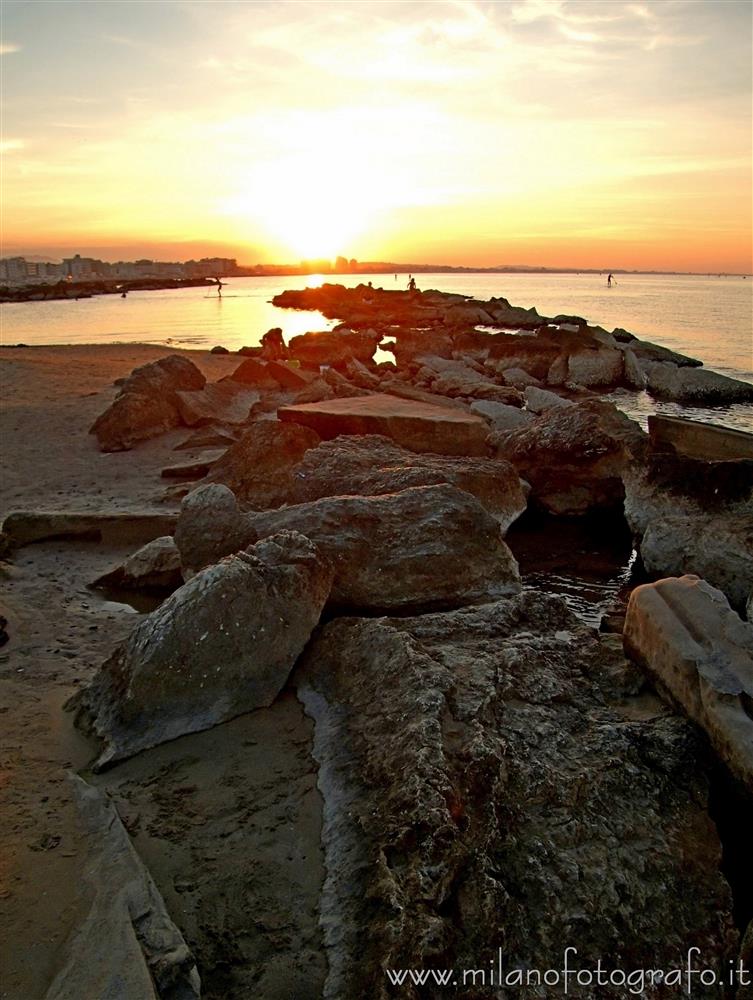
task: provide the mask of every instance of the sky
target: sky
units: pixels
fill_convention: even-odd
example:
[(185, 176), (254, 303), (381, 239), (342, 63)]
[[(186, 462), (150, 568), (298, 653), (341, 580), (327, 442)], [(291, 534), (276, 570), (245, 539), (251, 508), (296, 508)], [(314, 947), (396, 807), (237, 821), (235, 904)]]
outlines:
[(334, 257), (479, 266), (525, 265), (744, 272), (753, 270), (752, 4), (747, 0), (601, 0), (542, 0), (414, 2), (296, 2), (2, 0), (0, 31), (2, 87), (2, 253), (65, 255), (78, 251), (109, 259), (179, 259), (220, 253), (250, 264)]

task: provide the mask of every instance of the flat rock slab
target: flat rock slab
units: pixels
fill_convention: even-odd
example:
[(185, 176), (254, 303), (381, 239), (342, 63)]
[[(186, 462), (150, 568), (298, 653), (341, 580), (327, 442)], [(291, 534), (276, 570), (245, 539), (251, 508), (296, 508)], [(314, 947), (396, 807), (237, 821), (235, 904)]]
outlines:
[(84, 998), (157, 1000), (167, 996), (189, 1000), (199, 1000), (201, 985), (195, 961), (182, 935), (169, 916), (164, 902), (151, 877), (137, 853), (114, 807), (106, 795), (75, 776), (71, 776), (77, 805), (88, 839), (88, 849), (82, 867), (81, 894), (88, 906), (88, 912), (73, 930), (66, 945), (63, 965), (45, 996), (45, 1000), (80, 1000)]
[(753, 719), (749, 713), (753, 693), (753, 625), (744, 622), (731, 609), (723, 593), (696, 576), (687, 575), (680, 578), (669, 578), (637, 588), (631, 595), (625, 624), (624, 641), (626, 652), (650, 672), (663, 690), (707, 733), (714, 748), (733, 773), (753, 792)]
[(109, 544), (145, 543), (161, 536), (173, 534), (177, 521), (177, 514), (143, 512), (87, 513), (69, 512), (15, 511), (8, 514), (2, 526), (2, 532), (7, 535), (11, 546), (18, 547), (36, 542), (58, 539), (77, 539), (98, 541)]
[(659, 448), (668, 445), (687, 456), (707, 461), (722, 461), (753, 460), (753, 434), (715, 424), (657, 414), (648, 416), (648, 429), (652, 448)]
[(212, 449), (201, 453), (195, 457), (164, 467), (161, 471), (162, 478), (174, 478), (197, 479), (206, 475), (213, 466), (225, 453), (227, 449)]
[(487, 422), (477, 416), (422, 402), (400, 398), (388, 394), (378, 393), (373, 395), (348, 398), (342, 398), (281, 408), (277, 413), (281, 420), (299, 423), (312, 428), (325, 440), (344, 434), (380, 434), (388, 437), (412, 451), (457, 455), (482, 455), (488, 453), (485, 442), (488, 432)]
[(201, 426), (218, 422), (230, 424), (243, 424), (249, 419), (251, 409), (261, 398), (260, 392), (228, 378), (219, 382), (206, 384), (203, 389), (196, 391), (181, 391), (176, 393), (178, 400), (178, 407), (182, 421), (189, 426)]

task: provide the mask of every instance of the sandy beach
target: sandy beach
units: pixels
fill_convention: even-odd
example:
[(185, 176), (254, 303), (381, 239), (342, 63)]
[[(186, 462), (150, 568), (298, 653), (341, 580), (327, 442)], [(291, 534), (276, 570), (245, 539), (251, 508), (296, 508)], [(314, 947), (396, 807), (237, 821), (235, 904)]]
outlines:
[[(62, 705), (92, 674), (133, 624), (135, 612), (86, 588), (97, 576), (115, 566), (130, 550), (60, 541), (21, 549), (11, 564), (2, 563), (2, 615), (8, 619), (9, 641), (0, 652), (2, 742), (0, 928), (7, 965), (0, 990), (4, 998), (41, 997), (52, 979), (63, 943), (81, 915), (83, 834), (76, 817), (66, 773), (87, 766), (93, 746), (76, 732)], [(184, 427), (145, 444), (136, 451), (102, 454), (86, 430), (117, 393), (112, 383), (137, 366), (164, 356), (164, 349), (143, 345), (7, 349), (0, 352), (3, 516), (15, 509), (72, 510), (162, 510), (160, 468), (175, 457), (172, 448), (187, 435)], [(295, 735), (306, 728), (299, 705), (287, 698), (268, 719), (239, 719), (230, 734), (224, 726), (216, 754), (206, 753), (218, 734), (200, 735), (188, 748), (175, 744), (156, 753), (144, 775), (140, 763), (120, 772), (126, 790), (154, 780), (152, 766), (162, 775), (152, 812), (132, 821), (154, 826), (154, 843), (167, 845), (169, 856), (155, 859), (178, 883), (189, 878), (193, 862), (182, 846), (185, 823), (205, 824), (207, 850), (216, 851), (214, 874), (229, 880), (238, 860), (222, 850), (232, 829), (256, 820), (269, 840), (266, 862), (271, 870), (291, 845), (273, 840), (280, 822), (268, 786), (285, 780), (285, 766), (301, 752)], [(238, 356), (215, 356), (202, 352), (177, 352), (191, 357), (208, 378), (217, 379), (238, 365)], [(316, 816), (318, 805), (311, 780), (300, 791), (302, 822)], [(317, 883), (317, 866), (301, 865), (296, 881)], [(189, 818), (176, 815), (177, 802), (190, 801)], [(223, 832), (218, 834), (215, 817), (224, 811)], [(185, 898), (175, 891), (172, 900), (185, 910)], [(232, 774), (232, 784), (221, 784), (224, 773)], [(196, 765), (209, 755), (215, 764)], [(261, 851), (255, 865), (266, 863)], [(309, 933), (316, 922), (308, 915)]]

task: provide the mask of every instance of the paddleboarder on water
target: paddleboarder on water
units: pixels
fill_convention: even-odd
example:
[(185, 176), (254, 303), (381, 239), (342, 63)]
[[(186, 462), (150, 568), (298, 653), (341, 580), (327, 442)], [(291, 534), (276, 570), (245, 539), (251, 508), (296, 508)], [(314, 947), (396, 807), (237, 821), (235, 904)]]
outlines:
[(608, 275), (607, 282), (607, 287), (612, 287), (613, 280), (613, 276), (610, 272)]

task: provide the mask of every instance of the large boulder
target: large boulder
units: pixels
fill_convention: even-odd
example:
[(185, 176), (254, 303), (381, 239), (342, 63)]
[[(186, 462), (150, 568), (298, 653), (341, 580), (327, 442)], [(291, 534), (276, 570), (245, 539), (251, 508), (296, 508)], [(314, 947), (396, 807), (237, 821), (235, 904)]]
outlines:
[(707, 734), (715, 750), (737, 777), (753, 792), (753, 719), (749, 711), (753, 694), (753, 625), (745, 622), (733, 611), (722, 593), (693, 574), (678, 578), (668, 578), (636, 588), (631, 595), (625, 623), (624, 640), (626, 652), (649, 671), (655, 681)]
[(385, 392), (354, 398), (340, 398), (322, 402), (283, 407), (277, 412), (280, 420), (293, 422), (312, 428), (323, 439), (330, 439), (343, 434), (378, 434), (392, 438), (395, 442), (412, 451), (457, 455), (487, 455), (486, 439), (487, 429), (484, 420), (465, 411), (397, 397)]
[(601, 400), (588, 400), (576, 405), (546, 409), (531, 425), (510, 431), (491, 433), (489, 439), (497, 456), (512, 461), (522, 478), (532, 485), (531, 499), (539, 507), (554, 515), (579, 515), (595, 509), (621, 507), (624, 497), (623, 474), (634, 449), (640, 446), (645, 436), (640, 427), (609, 403)]
[(230, 379), (224, 379), (215, 383), (207, 383), (201, 391), (181, 391), (177, 393), (178, 401), (178, 408), (182, 422), (191, 427), (207, 426), (216, 423), (235, 425), (246, 423), (250, 417), (251, 410), (261, 397), (260, 392)]
[(432, 392), (451, 397), (468, 397), (474, 399), (481, 399), (492, 400), (510, 405), (522, 405), (522, 397), (518, 390), (510, 386), (499, 385), (489, 378), (476, 372), (468, 367), (463, 370), (446, 370), (430, 377), (429, 384)]
[(740, 513), (736, 518), (722, 515), (701, 517), (689, 516), (681, 514), (655, 518), (650, 521), (640, 543), (640, 555), (647, 573), (660, 576), (698, 575), (723, 592), (735, 609), (742, 611), (753, 588), (753, 513), (747, 514)]
[(285, 497), (280, 496), (278, 506), (287, 501), (297, 503), (314, 500), (327, 496), (350, 495), (371, 496), (398, 492), (410, 487), (449, 483), (474, 496), (500, 522), (503, 532), (526, 509), (526, 501), (517, 472), (509, 462), (484, 458), (445, 456), (410, 452), (384, 437), (373, 435), (360, 436), (343, 436), (324, 442), (306, 452), (301, 461), (291, 472), (292, 493)]
[(337, 367), (344, 367), (353, 359), (365, 364), (371, 362), (375, 352), (382, 338), (380, 334), (372, 330), (340, 330), (335, 331), (309, 332), (292, 338), (289, 343), (289, 353), (291, 357), (310, 367), (318, 367), (322, 365), (331, 365)]
[(293, 666), (318, 621), (332, 584), (332, 569), (309, 540), (294, 532), (282, 532), (197, 574), (153, 612), (145, 616), (101, 668), (91, 683), (68, 703), (76, 712), (76, 725), (103, 741), (104, 746), (94, 765), (95, 771), (149, 748), (192, 732), (203, 730), (255, 708), (270, 705), (284, 685)]
[(136, 368), (122, 384), (118, 395), (108, 409), (96, 419), (89, 431), (97, 437), (100, 450), (107, 452), (129, 450), (139, 442), (159, 435), (181, 423), (178, 392), (203, 389), (206, 379), (193, 362), (181, 355), (170, 355), (157, 361)]
[[(598, 957), (612, 969), (673, 968), (691, 941), (703, 943), (704, 964), (723, 968), (736, 947), (729, 888), (719, 870), (722, 846), (706, 810), (708, 762), (694, 728), (646, 695), (635, 696), (641, 685), (638, 672), (572, 615), (558, 599), (529, 591), (498, 603), (412, 618), (339, 619), (326, 625), (309, 646), (295, 677), (299, 696), (315, 723), (314, 747), (324, 811), (322, 835), (326, 872), (320, 909), (328, 962), (327, 997), (439, 996), (441, 991), (395, 990), (384, 970), (477, 969), (469, 997), (516, 996), (528, 970), (549, 970), (568, 942), (579, 949), (571, 965), (594, 968)], [(509, 976), (507, 990), (490, 977), (490, 962)], [(594, 1000), (605, 991), (595, 987), (576, 991), (581, 1000)], [(556, 989), (524, 990), (521, 995), (555, 996)]]
[(256, 540), (283, 530), (299, 532), (311, 539), (336, 568), (330, 601), (335, 607), (373, 610), (450, 607), (490, 600), (520, 591), (518, 565), (503, 540), (499, 523), (473, 496), (447, 484), (410, 488), (388, 495), (328, 497), (267, 512), (241, 512), (231, 491), (219, 485), (201, 487), (185, 498), (175, 535), (184, 570), (190, 573)]
[(620, 384), (624, 378), (624, 359), (623, 352), (615, 348), (601, 346), (590, 349), (583, 349), (574, 351), (568, 355), (567, 368), (567, 381), (586, 387), (614, 387)]
[(647, 377), (647, 387), (650, 393), (659, 399), (668, 400), (692, 406), (726, 405), (737, 403), (753, 402), (753, 383), (737, 380), (706, 369), (678, 365), (668, 362), (643, 362), (642, 367)]
[(572, 401), (553, 392), (532, 385), (525, 388), (524, 394), (526, 409), (530, 412), (536, 414), (540, 414), (548, 410), (558, 407), (566, 407), (574, 405)]
[(253, 423), (237, 442), (233, 444), (213, 466), (207, 477), (208, 482), (222, 483), (228, 486), (239, 499), (260, 510), (291, 502), (294, 494), (292, 472), (308, 450), (316, 447), (320, 441), (319, 435), (310, 428), (299, 424), (272, 420), (260, 420)]

